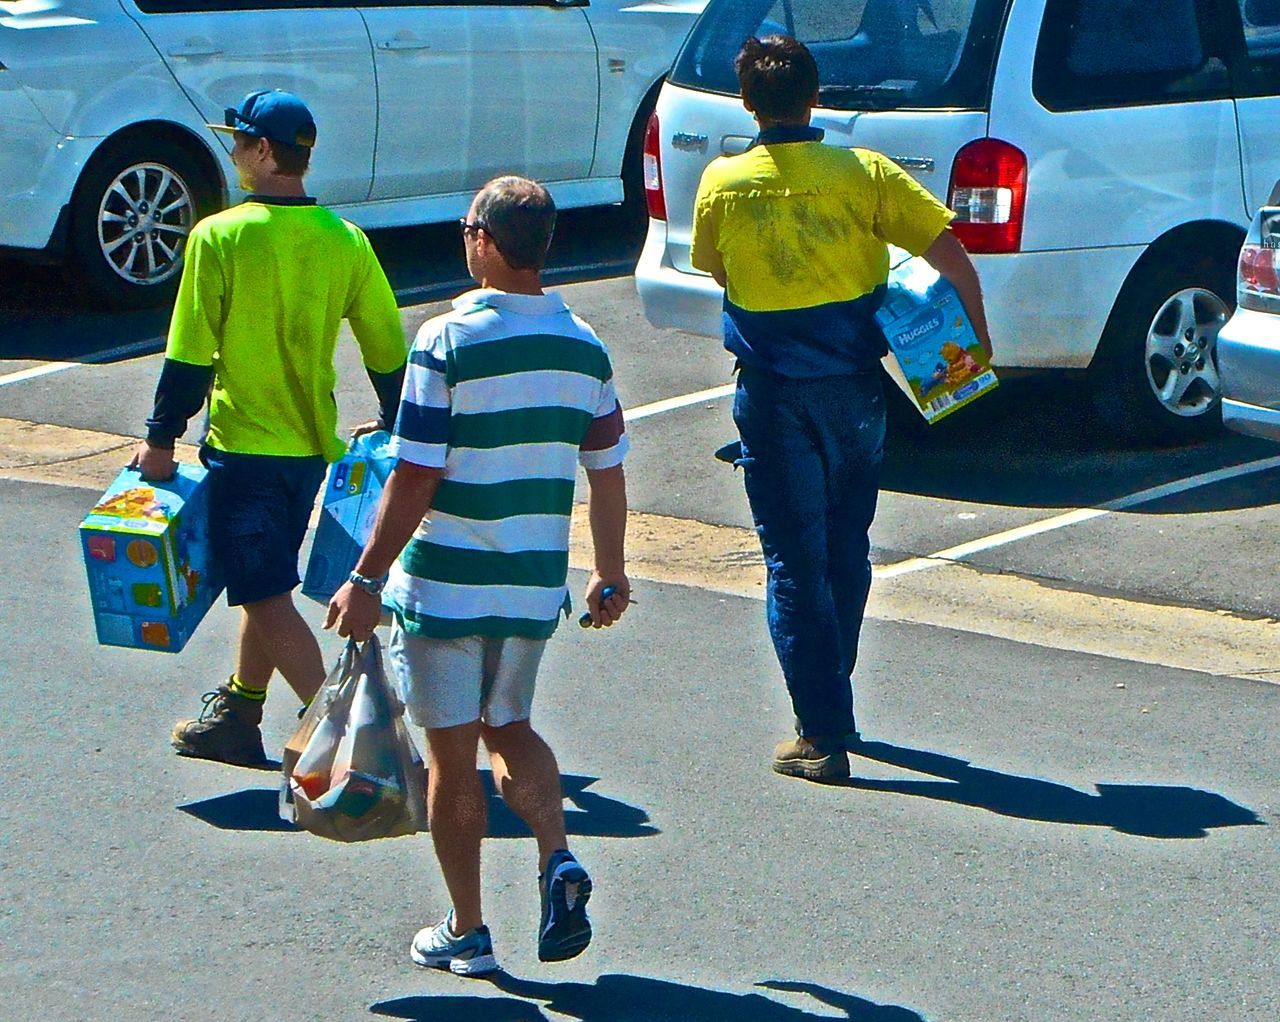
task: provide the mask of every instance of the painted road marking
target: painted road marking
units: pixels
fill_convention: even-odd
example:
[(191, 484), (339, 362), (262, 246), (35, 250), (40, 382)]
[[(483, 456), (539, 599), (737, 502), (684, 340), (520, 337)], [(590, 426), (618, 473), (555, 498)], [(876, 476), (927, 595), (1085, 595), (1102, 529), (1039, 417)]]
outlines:
[(73, 369), (80, 366), (99, 364), (112, 361), (153, 354), (163, 350), (165, 342), (164, 338), (152, 338), (99, 352), (94, 353), (81, 360), (65, 362), (50, 362), (11, 373), (0, 377), (0, 386), (5, 386)]
[[(165, 349), (166, 339), (163, 335), (93, 354), (79, 360), (49, 362), (5, 375), (0, 375), (0, 387), (23, 382), (84, 366), (159, 353)], [(623, 261), (583, 264), (549, 269), (543, 277), (550, 284), (569, 282), (582, 277), (604, 278), (608, 276), (619, 276), (630, 272), (633, 264)], [(402, 288), (394, 291), (398, 301), (413, 299), (419, 304), (445, 299), (463, 292), (475, 284), (468, 279)]]
[[(1167, 604), (1074, 590), (1068, 586), (1001, 572), (989, 572), (954, 561), (937, 561), (940, 570), (880, 578), (872, 590), (868, 617), (944, 628), (1050, 648), (1102, 655), (1225, 677), (1280, 684), (1280, 622), (1201, 607)], [(628, 523), (628, 574), (635, 580), (690, 586), (714, 592), (763, 599), (765, 571), (754, 530), (632, 511)], [(0, 479), (100, 491), (117, 474), (137, 439), (120, 435), (0, 418)], [(586, 506), (576, 505), (572, 533), (571, 563), (578, 569), (592, 565)], [(1260, 470), (1258, 463), (1192, 476), (1199, 484)], [(1121, 498), (1130, 504), (1187, 489), (1187, 480)], [(194, 460), (195, 449), (183, 445), (182, 460)]]
[(875, 578), (890, 578), (936, 568), (960, 561), (973, 555), (1046, 533), (1075, 525), (1209, 485), (1243, 476), (1280, 468), (1280, 457), (1275, 456), (1202, 473), (1139, 491), (1092, 508), (1077, 509), (1043, 520), (954, 546), (926, 556), (874, 567)]
[(655, 402), (624, 411), (624, 421), (634, 421), (703, 402), (716, 400), (733, 394), (736, 388), (735, 384), (725, 385)]

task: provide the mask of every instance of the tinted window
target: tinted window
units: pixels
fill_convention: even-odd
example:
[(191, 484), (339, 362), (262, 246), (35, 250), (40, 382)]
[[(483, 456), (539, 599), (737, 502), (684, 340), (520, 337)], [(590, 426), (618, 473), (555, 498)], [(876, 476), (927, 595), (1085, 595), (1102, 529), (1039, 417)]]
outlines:
[(1242, 96), (1280, 95), (1280, 0), (1238, 0), (1244, 26), (1245, 56), (1244, 67), (1237, 86), (1237, 93)]
[(734, 96), (740, 91), (732, 62), (745, 38), (780, 33), (796, 36), (810, 47), (819, 66), (822, 107), (841, 109), (880, 109), (934, 107), (982, 108), (987, 105), (997, 40), (1009, 0), (711, 0), (678, 58), (671, 80), (677, 84)]
[(1229, 61), (1231, 54), (1229, 26), (1213, 21), (1211, 8), (1217, 5), (1197, 0), (1049, 0), (1037, 49), (1034, 83), (1035, 96), (1049, 109), (1062, 110), (1173, 102), (1230, 96)]
[(135, 0), (135, 6), (144, 13), (153, 14), (288, 9), (352, 6), (348, 3), (341, 3), (336, 0)]

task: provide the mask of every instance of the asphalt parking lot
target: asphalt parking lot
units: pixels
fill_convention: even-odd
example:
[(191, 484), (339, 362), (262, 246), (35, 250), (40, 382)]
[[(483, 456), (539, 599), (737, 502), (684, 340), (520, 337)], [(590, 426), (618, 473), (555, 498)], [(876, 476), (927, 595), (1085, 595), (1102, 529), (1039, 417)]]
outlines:
[[(528, 842), (495, 802), (486, 872), (506, 975), (492, 986), (414, 972), (402, 946), (442, 898), (426, 846), (411, 839), (342, 848), (284, 831), (271, 817), (274, 777), (174, 759), (165, 743), (168, 724), (223, 672), (235, 619), (215, 609), (191, 647), (175, 658), (94, 645), (73, 527), (141, 430), (160, 363), (163, 314), (102, 315), (79, 306), (73, 286), (55, 274), (29, 274), (0, 303), (0, 527), (21, 538), (0, 555), (1, 601), (11, 672), (0, 707), (16, 797), (0, 803), (8, 850), (0, 863), (0, 937), (10, 961), (0, 978), (0, 1018), (258, 1019), (683, 1020), (914, 1022), (1273, 1021), (1280, 1016), (1274, 939), (1276, 845), (1280, 658), (1274, 589), (1280, 449), (1229, 435), (1186, 449), (1121, 449), (1090, 415), (1079, 379), (1018, 380), (935, 431), (892, 427), (881, 504), (873, 535), (877, 579), (859, 681), (859, 715), (875, 744), (849, 788), (828, 789), (772, 777), (763, 757), (789, 724), (758, 601), (759, 567), (740, 479), (711, 452), (732, 437), (729, 360), (714, 340), (649, 328), (639, 312), (617, 223), (587, 214), (569, 220), (558, 259), (566, 297), (610, 345), (635, 447), (628, 465), (638, 606), (623, 630), (556, 636), (540, 721), (561, 753), (574, 837), (601, 880), (598, 948), (561, 971), (539, 970), (520, 928), (530, 925)], [(456, 232), (432, 227), (377, 238), (413, 330), (460, 281)], [(338, 401), (344, 424), (365, 420), (374, 404), (353, 344), (342, 344)], [(267, 714), (269, 746), (287, 737), (295, 709), (278, 696)], [(670, 409), (655, 403), (713, 392)]]

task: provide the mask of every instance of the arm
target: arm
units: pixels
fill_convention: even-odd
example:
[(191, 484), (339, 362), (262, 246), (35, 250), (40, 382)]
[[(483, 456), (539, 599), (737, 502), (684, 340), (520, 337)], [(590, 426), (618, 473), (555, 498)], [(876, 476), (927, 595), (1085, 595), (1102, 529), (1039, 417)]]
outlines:
[(955, 287), (988, 359), (992, 358), (993, 352), (980, 284), (976, 269), (963, 245), (949, 229), (944, 229), (935, 241), (922, 255), (925, 260)]
[(690, 262), (694, 267), (709, 273), (722, 288), (727, 286), (727, 277), (722, 256), (717, 246), (717, 236), (718, 216), (713, 194), (707, 183), (705, 172), (694, 203), (694, 215), (690, 246)]
[(374, 428), (390, 433), (394, 427), (405, 377), (406, 364), (389, 373), (380, 373), (366, 367), (366, 371), (377, 395), (379, 406), (379, 416), (372, 424)]
[(346, 315), (360, 350), (365, 367), (378, 399), (379, 415), (376, 422), (357, 428), (357, 433), (380, 429), (390, 432), (394, 425), (405, 376), (407, 347), (395, 297), (383, 270), (362, 231), (358, 236), (364, 251), (363, 275), (346, 309)]
[[(372, 534), (355, 567), (356, 572), (371, 579), (385, 576), (430, 509), (443, 474), (442, 470), (400, 461), (392, 472), (382, 494)], [(347, 581), (335, 594), (330, 603), (324, 627), (328, 629), (336, 626), (339, 635), (363, 641), (371, 635), (381, 617), (381, 599)]]
[(214, 375), (212, 365), (197, 365), (166, 358), (156, 389), (152, 415), (146, 422), (147, 432), (146, 439), (137, 449), (129, 467), (139, 470), (144, 480), (157, 481), (171, 479), (175, 473), (174, 450), (177, 438), (185, 432), (190, 418), (198, 412), (206, 400)]
[(146, 423), (146, 440), (138, 446), (129, 467), (139, 469), (144, 479), (155, 481), (172, 478), (175, 470), (173, 453), (176, 439), (184, 433), (190, 419), (204, 405), (214, 378), (213, 358), (219, 347), (224, 308), (226, 284), (216, 250), (198, 226), (188, 240), (183, 271), (170, 325), (165, 362), (156, 389), (152, 414)]
[[(594, 566), (586, 591), (586, 601), (593, 628), (608, 627), (622, 616), (630, 602), (631, 587), (625, 572), (624, 542), (627, 516), (627, 500), (624, 467), (620, 464), (609, 468), (594, 470), (588, 469), (586, 473), (589, 487), (588, 511), (594, 556)], [(615, 593), (605, 602), (600, 599), (605, 587), (612, 587)]]

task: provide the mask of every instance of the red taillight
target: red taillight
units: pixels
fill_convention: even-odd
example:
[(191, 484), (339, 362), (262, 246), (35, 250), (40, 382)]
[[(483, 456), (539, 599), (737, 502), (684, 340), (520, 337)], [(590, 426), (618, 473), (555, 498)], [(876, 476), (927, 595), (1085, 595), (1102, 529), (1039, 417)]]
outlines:
[(947, 204), (958, 213), (951, 226), (954, 233), (971, 253), (1012, 253), (1020, 250), (1027, 188), (1027, 159), (1020, 150), (1006, 142), (988, 138), (969, 143), (956, 154)]
[(1241, 250), (1238, 267), (1238, 281), (1241, 291), (1246, 294), (1253, 293), (1269, 297), (1280, 297), (1280, 276), (1277, 272), (1276, 260), (1277, 250), (1247, 243)]
[(649, 119), (646, 130), (643, 149), (643, 171), (646, 199), (649, 216), (654, 219), (665, 221), (668, 217), (663, 189), (660, 150), (660, 131), (658, 117), (655, 111)]

